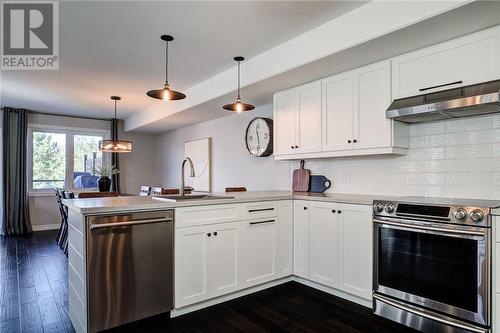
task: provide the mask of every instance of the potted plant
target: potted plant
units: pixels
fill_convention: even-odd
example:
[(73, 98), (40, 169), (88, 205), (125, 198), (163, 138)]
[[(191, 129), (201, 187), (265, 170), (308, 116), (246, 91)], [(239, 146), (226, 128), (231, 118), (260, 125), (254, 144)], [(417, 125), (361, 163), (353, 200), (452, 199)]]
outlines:
[(99, 175), (100, 177), (98, 180), (98, 188), (100, 192), (109, 192), (111, 187), (111, 181), (110, 176), (114, 175), (119, 173), (119, 171), (114, 165), (110, 167), (106, 165), (104, 165), (99, 168), (95, 168), (95, 173)]

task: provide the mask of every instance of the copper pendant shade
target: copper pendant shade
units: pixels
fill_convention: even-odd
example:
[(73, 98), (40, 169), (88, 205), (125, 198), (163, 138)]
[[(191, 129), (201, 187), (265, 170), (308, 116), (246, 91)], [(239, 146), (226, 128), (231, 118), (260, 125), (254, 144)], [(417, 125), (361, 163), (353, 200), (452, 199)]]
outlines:
[[(117, 140), (99, 140), (99, 149), (101, 152), (122, 153), (127, 153), (132, 151), (132, 143), (129, 141), (115, 139)], [(114, 117), (116, 120), (117, 108), (116, 104), (118, 100), (121, 100), (121, 97), (117, 96), (111, 96), (111, 99), (114, 100)]]
[(237, 68), (237, 97), (235, 102), (231, 104), (227, 104), (222, 107), (226, 110), (227, 110), (235, 112), (240, 113), (247, 111), (249, 111), (255, 108), (255, 106), (251, 104), (244, 103), (241, 101), (240, 90), (240, 62), (244, 60), (244, 57), (240, 56), (234, 57), (234, 59), (238, 63)]
[(149, 96), (153, 98), (167, 101), (170, 100), (179, 100), (183, 99), (187, 96), (180, 92), (172, 90), (168, 82), (168, 43), (174, 39), (171, 35), (161, 35), (161, 39), (166, 42), (165, 54), (166, 58), (165, 67), (165, 80), (164, 87), (161, 89), (151, 90), (146, 93)]

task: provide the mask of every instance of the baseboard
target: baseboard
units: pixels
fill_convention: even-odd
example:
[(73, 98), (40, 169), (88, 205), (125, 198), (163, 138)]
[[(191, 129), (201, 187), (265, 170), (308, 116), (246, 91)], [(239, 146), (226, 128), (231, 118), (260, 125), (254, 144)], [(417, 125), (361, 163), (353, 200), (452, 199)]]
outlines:
[(221, 296), (205, 301), (197, 303), (180, 308), (175, 309), (170, 312), (170, 317), (175, 317), (179, 316), (211, 306), (217, 304), (221, 303), (243, 296), (276, 286), (293, 280), (292, 276), (288, 276), (252, 287)]
[(287, 282), (294, 281), (344, 299), (361, 305), (370, 308), (372, 307), (372, 301), (347, 293), (337, 289), (333, 288), (296, 276), (289, 276), (282, 278), (265, 283), (218, 297), (183, 307), (174, 309), (170, 312), (170, 316), (173, 318), (214, 305), (221, 303), (243, 296), (276, 286)]
[(48, 224), (36, 225), (32, 225), (32, 229), (34, 232), (41, 231), (52, 230), (56, 230), (60, 228), (60, 223), (55, 223), (57, 224)]
[(344, 299), (361, 305), (370, 308), (372, 307), (372, 301), (360, 297), (355, 295), (350, 294), (340, 290), (323, 285), (310, 280), (305, 279), (297, 276), (293, 276), (293, 280), (297, 282), (305, 285)]

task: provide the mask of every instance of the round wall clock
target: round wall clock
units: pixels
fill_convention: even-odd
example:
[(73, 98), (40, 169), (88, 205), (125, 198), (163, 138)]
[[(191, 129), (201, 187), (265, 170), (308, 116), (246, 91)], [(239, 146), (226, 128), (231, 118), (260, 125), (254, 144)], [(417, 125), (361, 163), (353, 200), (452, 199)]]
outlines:
[(265, 157), (270, 156), (273, 152), (273, 119), (257, 117), (251, 120), (246, 130), (246, 135), (245, 140), (247, 149), (251, 155), (258, 157)]

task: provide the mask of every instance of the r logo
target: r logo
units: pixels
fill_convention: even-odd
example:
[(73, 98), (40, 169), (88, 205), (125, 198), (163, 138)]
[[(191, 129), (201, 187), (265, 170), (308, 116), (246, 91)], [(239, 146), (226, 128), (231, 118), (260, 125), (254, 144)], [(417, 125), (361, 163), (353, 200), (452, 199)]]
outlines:
[(53, 55), (54, 47), (54, 16), (53, 3), (38, 3), (4, 3), (2, 8), (3, 15), (2, 19), (3, 23), (3, 55)]

